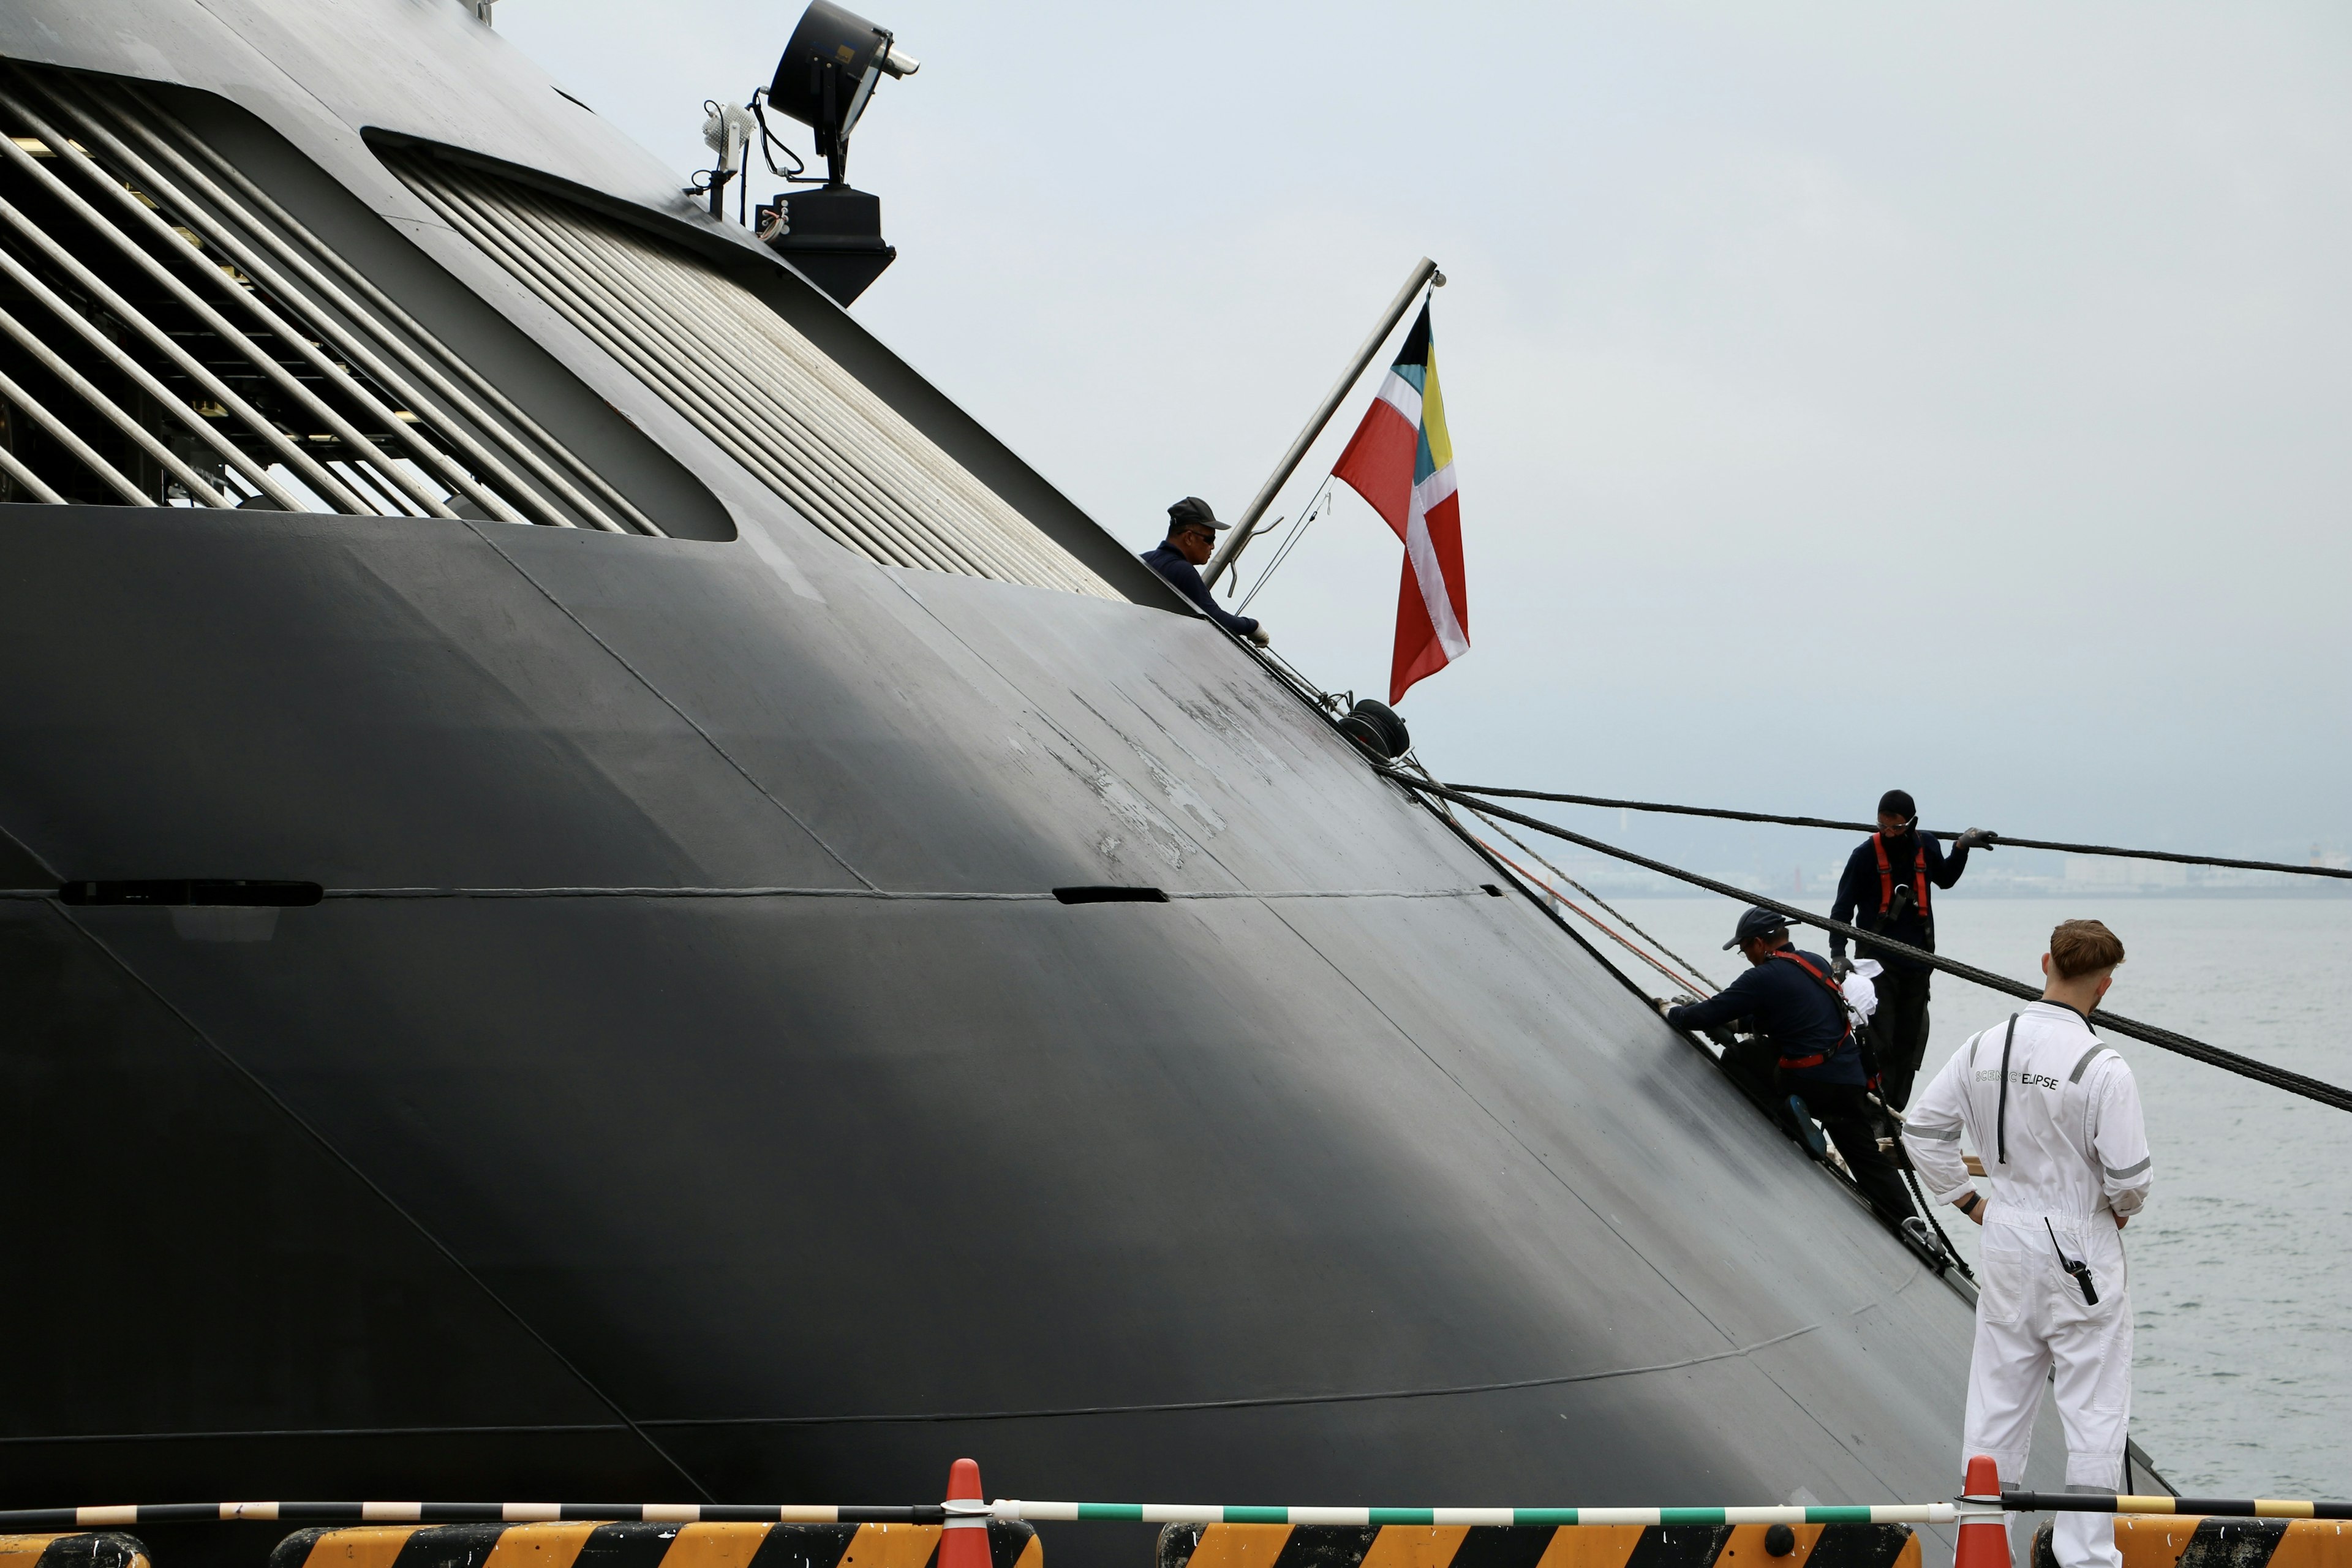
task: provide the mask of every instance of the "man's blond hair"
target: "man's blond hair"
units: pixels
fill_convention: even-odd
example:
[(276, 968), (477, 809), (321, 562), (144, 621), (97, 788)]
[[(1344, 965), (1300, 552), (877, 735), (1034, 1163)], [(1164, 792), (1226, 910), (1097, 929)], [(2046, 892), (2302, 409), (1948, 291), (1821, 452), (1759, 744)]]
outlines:
[(2058, 924), (2052, 933), (2049, 951), (2053, 967), (2061, 978), (2070, 980), (2119, 965), (2125, 959), (2125, 949), (2119, 939), (2102, 922), (2095, 920), (2072, 920)]

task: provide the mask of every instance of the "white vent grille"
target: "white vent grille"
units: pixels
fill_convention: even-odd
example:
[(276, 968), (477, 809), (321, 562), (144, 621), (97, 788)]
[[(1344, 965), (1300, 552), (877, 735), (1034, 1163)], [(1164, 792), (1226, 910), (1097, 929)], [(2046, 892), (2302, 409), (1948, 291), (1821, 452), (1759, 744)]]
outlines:
[(683, 247), (513, 184), (438, 158), (400, 154), (392, 164), (425, 202), (546, 303), (640, 377), (722, 450), (843, 545), (884, 564), (932, 569), (1117, 599), (1108, 584), (992, 491), (749, 290)]
[(0, 68), (0, 500), (325, 510), (357, 515), (457, 517), (660, 534), (660, 528), (149, 94), (122, 84), (11, 67)]

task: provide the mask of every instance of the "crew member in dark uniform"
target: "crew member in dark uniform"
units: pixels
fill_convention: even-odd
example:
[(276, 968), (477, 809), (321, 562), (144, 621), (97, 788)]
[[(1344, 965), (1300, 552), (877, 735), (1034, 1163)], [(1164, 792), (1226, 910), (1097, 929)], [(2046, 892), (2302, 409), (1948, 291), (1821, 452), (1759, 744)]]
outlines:
[(1891, 1222), (1898, 1225), (1915, 1213), (1904, 1183), (1878, 1142), (1878, 1115), (1868, 1101), (1865, 1067), (1851, 1019), (1826, 961), (1793, 948), (1782, 916), (1768, 909), (1751, 908), (1741, 916), (1727, 949), (1738, 947), (1752, 967), (1717, 995), (1704, 1002), (1671, 1006), (1659, 1003), (1669, 1025), (1694, 1032), (1746, 1021), (1752, 1039), (1736, 1047), (1726, 1065), (1773, 1100), (1787, 1097), (1794, 1112), (1821, 1121), (1866, 1199)]
[[(1916, 807), (1908, 793), (1892, 789), (1883, 795), (1876, 813), (1881, 830), (1854, 849), (1842, 875), (1830, 917), (1930, 952), (1936, 946), (1929, 885), (1948, 890), (1961, 878), (1971, 847), (1989, 847), (1996, 835), (1972, 828), (1959, 836), (1948, 858), (1937, 838), (1916, 832)], [(1871, 1019), (1882, 1072), (1881, 1099), (1896, 1110), (1906, 1107), (1928, 1040), (1929, 966), (1860, 942), (1855, 956), (1878, 960), (1885, 968), (1874, 983), (1878, 1005)], [(1834, 973), (1841, 981), (1849, 970), (1844, 935), (1832, 932), (1830, 941)]]
[(1208, 503), (1193, 496), (1169, 506), (1169, 529), (1164, 543), (1142, 554), (1141, 559), (1226, 630), (1265, 647), (1271, 640), (1256, 619), (1229, 612), (1217, 605), (1198, 570), (1213, 558), (1216, 532), (1232, 526), (1216, 520)]

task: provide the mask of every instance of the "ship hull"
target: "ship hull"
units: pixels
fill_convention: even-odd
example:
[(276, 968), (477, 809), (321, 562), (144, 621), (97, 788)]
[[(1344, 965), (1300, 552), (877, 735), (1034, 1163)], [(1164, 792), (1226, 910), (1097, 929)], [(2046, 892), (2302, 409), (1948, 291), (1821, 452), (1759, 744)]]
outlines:
[[(786, 574), (754, 549), (429, 521), (16, 507), (0, 510), (9, 765), (0, 818), (24, 851), (16, 879), (299, 878), (329, 891), (316, 907), (228, 912), (5, 903), (6, 985), (30, 1024), (8, 1056), (13, 1202), (27, 1281), (0, 1310), (11, 1344), (40, 1347), (5, 1403), (10, 1502), (310, 1495), (886, 1500), (928, 1496), (951, 1457), (978, 1456), (994, 1494), (1332, 1502), (1667, 1503), (1915, 1500), (1950, 1492), (1970, 1313), (1601, 963), (1496, 873), (1206, 624), (1140, 606), (811, 557)], [(1054, 888), (1159, 887), (1169, 902), (1063, 904)]]

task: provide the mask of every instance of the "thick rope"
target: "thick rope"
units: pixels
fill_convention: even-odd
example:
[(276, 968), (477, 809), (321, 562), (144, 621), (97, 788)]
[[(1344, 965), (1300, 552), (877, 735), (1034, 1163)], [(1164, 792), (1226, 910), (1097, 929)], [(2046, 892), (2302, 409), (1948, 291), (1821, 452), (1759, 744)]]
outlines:
[[(1394, 768), (1381, 767), (1379, 772), (1408, 788), (1508, 819), (1522, 826), (1745, 903), (1774, 910), (1791, 921), (1813, 926), (2017, 998), (2038, 1001), (2041, 992), (2005, 976), (1890, 940), (1885, 937), (1619, 847), (1552, 824), (1508, 810), (1451, 785), (1430, 783)], [(2090, 1014), (2092, 1024), (2342, 1110), (2352, 1111), (2352, 1090), (2248, 1058), (2166, 1029), (2103, 1011)]]
[[(1644, 961), (1666, 973), (1679, 984), (1687, 986), (1690, 980), (1695, 979), (1700, 984), (1690, 988), (1694, 991), (1703, 991), (1711, 995), (1721, 989), (1700, 970), (1612, 906), (1599, 895), (1571, 877), (1493, 818), (1473, 807), (1470, 812), (1488, 826), (1520, 849), (1548, 871), (1573, 889), (1620, 923), (1678, 964), (1685, 973), (1678, 975), (1667, 971), (1643, 954)], [(1399, 762), (1426, 780), (1434, 781), (1433, 777), (1416, 757), (1409, 753)], [(1486, 844), (1486, 848), (1525, 879), (1527, 873)], [(1548, 886), (1546, 889), (1553, 897), (1571, 908), (1576, 907)], [(1601, 929), (1607, 931), (1607, 927), (1580, 909), (1579, 912)], [(1436, 807), (1452, 820), (1450, 806), (1442, 804)], [(1631, 949), (1632, 943), (1623, 943)]]
[[(1514, 798), (1767, 824), (1872, 833), (1879, 831), (1877, 824), (1695, 806), (1471, 784), (1450, 784), (1444, 787), (1487, 797)], [(2167, 851), (2021, 838), (1987, 833), (1986, 839), (1992, 846), (2264, 871), (2284, 874), (2352, 879), (2352, 869), (2175, 853)], [(1947, 841), (1962, 837), (1958, 831), (1921, 829), (1928, 837)]]
[(1970, 1266), (1959, 1254), (1937, 1220), (1935, 1212), (1936, 1205), (1929, 1202), (1915, 1172), (1906, 1163), (1902, 1169), (1902, 1173), (1915, 1199), (1919, 1212), (1937, 1238), (1946, 1258), (1965, 1277), (1973, 1282), (1976, 1277)]

